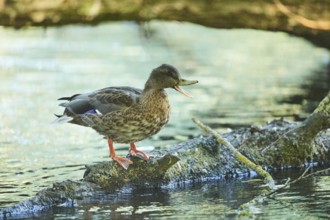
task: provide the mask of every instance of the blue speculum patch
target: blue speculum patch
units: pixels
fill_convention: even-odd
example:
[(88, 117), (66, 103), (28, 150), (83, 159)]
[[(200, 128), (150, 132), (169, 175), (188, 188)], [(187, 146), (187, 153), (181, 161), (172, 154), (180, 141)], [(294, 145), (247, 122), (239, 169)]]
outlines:
[(97, 112), (93, 109), (86, 111), (84, 114), (88, 113), (93, 114), (97, 114)]

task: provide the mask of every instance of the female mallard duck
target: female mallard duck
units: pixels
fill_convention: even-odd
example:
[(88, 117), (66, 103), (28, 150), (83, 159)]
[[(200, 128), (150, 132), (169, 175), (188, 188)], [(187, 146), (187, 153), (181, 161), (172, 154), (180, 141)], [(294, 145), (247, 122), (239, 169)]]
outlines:
[(140, 158), (147, 160), (148, 155), (136, 149), (134, 142), (142, 140), (158, 132), (167, 123), (169, 118), (170, 108), (165, 88), (173, 88), (184, 95), (190, 97), (190, 95), (179, 87), (197, 83), (199, 81), (182, 79), (177, 69), (170, 65), (164, 64), (152, 70), (143, 90), (130, 87), (110, 87), (84, 94), (77, 94), (70, 97), (65, 97), (58, 99), (68, 101), (59, 105), (65, 108), (63, 115), (57, 115), (57, 122), (67, 122), (93, 128), (96, 131), (107, 138), (111, 158), (119, 163), (125, 170), (133, 162), (126, 158), (116, 156), (115, 151), (113, 146), (113, 142), (122, 143), (130, 143), (130, 148), (129, 153)]

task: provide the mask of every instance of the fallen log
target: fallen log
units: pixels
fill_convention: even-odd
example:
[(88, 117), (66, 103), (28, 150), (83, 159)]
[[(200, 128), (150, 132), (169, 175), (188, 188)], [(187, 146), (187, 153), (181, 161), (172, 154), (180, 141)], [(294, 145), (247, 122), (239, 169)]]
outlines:
[(110, 0), (90, 0), (86, 1), (70, 0), (22, 0), (18, 1), (0, 0), (0, 25), (19, 28), (29, 26), (57, 26), (71, 24), (88, 24), (93, 25), (108, 21), (129, 21), (143, 22), (157, 19), (160, 20), (170, 20), (190, 22), (210, 27), (221, 28), (249, 28), (261, 30), (282, 31), (299, 36), (303, 37), (322, 47), (330, 48), (329, 38), (330, 34), (330, 7), (328, 0), (308, 1), (300, 2), (302, 1), (275, 0), (273, 1), (261, 0), (250, 2), (242, 1), (209, 1), (199, 0), (191, 1), (187, 0), (171, 1), (166, 0), (150, 1)]
[[(115, 161), (106, 161), (98, 164), (86, 166), (86, 170), (83, 179), (78, 181), (66, 181), (54, 184), (50, 187), (39, 192), (32, 198), (10, 207), (0, 209), (0, 219), (14, 217), (25, 217), (54, 206), (72, 206), (78, 203), (83, 203), (86, 198), (91, 197), (97, 192), (103, 191), (115, 193), (124, 188), (149, 187), (161, 187), (178, 184), (188, 181), (204, 181), (208, 179), (235, 177), (242, 175), (249, 175), (251, 170), (235, 158), (230, 150), (217, 142), (214, 137), (199, 137), (186, 142), (174, 145), (166, 149), (150, 152), (155, 156), (146, 161), (132, 157), (133, 163), (128, 170), (123, 170)], [(316, 110), (303, 122), (290, 122), (283, 119), (274, 120), (263, 126), (242, 128), (226, 133), (222, 135), (230, 144), (253, 162), (269, 169), (269, 170), (291, 166), (301, 166), (307, 162), (330, 162), (330, 139), (326, 129), (330, 127), (329, 113), (330, 109), (330, 92)]]

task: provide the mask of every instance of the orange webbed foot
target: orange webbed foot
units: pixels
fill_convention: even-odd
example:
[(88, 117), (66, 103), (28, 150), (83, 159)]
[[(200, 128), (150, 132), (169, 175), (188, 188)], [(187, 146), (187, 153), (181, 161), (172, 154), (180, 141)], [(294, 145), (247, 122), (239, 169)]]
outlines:
[(151, 155), (150, 155), (136, 149), (136, 147), (134, 143), (132, 143), (131, 142), (130, 147), (129, 153), (133, 156), (137, 157), (144, 160), (148, 160), (150, 156), (151, 157), (153, 156)]
[(117, 157), (115, 153), (114, 147), (113, 146), (113, 142), (111, 138), (108, 139), (108, 144), (110, 152), (110, 156), (113, 160), (117, 161), (120, 166), (126, 170), (128, 169), (129, 165), (133, 163), (132, 161), (126, 158), (121, 157)]
[(132, 161), (126, 158), (114, 156), (114, 157), (111, 158), (119, 163), (118, 164), (126, 170), (128, 169), (129, 165), (133, 163)]
[(129, 151), (130, 155), (131, 155), (135, 157), (137, 157), (144, 160), (148, 160), (149, 159), (149, 155), (141, 151), (137, 150), (131, 150)]

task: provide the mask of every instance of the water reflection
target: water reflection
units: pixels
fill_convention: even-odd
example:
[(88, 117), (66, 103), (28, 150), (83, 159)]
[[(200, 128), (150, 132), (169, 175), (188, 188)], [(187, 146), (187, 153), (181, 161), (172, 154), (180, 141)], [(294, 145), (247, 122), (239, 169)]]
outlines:
[[(159, 189), (148, 189), (127, 191), (123, 190), (117, 194), (106, 195), (103, 193), (91, 198), (84, 203), (72, 208), (54, 208), (51, 210), (43, 213), (38, 217), (56, 217), (56, 219), (80, 218), (87, 219), (173, 219), (181, 219), (186, 218), (191, 219), (237, 219), (239, 216), (239, 206), (250, 201), (256, 196), (261, 194), (260, 181), (256, 183), (248, 181), (223, 180), (219, 181), (215, 180), (207, 183), (191, 183), (176, 189), (167, 188)], [(252, 216), (262, 219), (293, 219), (302, 217), (309, 219), (329, 218), (328, 211), (330, 207), (329, 200), (330, 190), (328, 186), (329, 176), (317, 176), (317, 177), (306, 179), (298, 184), (292, 185), (288, 190), (276, 195), (275, 199), (267, 200), (267, 203), (259, 204), (255, 204), (251, 209)], [(289, 176), (294, 179), (301, 171), (282, 172), (283, 177), (287, 178)], [(279, 181), (285, 181), (285, 178)]]
[[(312, 108), (306, 107), (316, 103), (329, 89), (329, 80), (325, 68), (329, 63), (329, 55), (327, 51), (313, 46), (304, 40), (281, 33), (273, 33), (249, 30), (219, 30), (186, 23), (166, 22), (150, 22), (147, 31), (151, 33), (147, 38), (142, 37), (141, 26), (129, 22), (106, 24), (94, 27), (76, 26), (43, 29), (33, 28), (17, 31), (6, 29), (0, 29), (0, 107), (1, 111), (0, 132), (0, 206), (9, 205), (33, 195), (40, 189), (57, 181), (68, 179), (79, 179), (83, 176), (84, 165), (108, 159), (108, 150), (103, 139), (91, 130), (73, 125), (53, 126), (49, 124), (54, 118), (53, 113), (58, 113), (62, 110), (57, 105), (56, 99), (63, 96), (89, 91), (113, 85), (124, 85), (142, 88), (151, 69), (162, 63), (170, 63), (177, 67), (185, 77), (200, 80), (198, 85), (187, 89), (196, 98), (188, 99), (174, 91), (169, 91), (172, 113), (169, 125), (158, 134), (138, 144), (160, 148), (175, 142), (179, 142), (201, 133), (190, 121), (191, 116), (198, 117), (205, 122), (222, 131), (229, 127), (244, 126), (251, 124), (261, 124), (275, 117), (283, 116), (289, 119), (304, 118)], [(117, 154), (125, 154), (128, 150), (126, 145), (118, 145)], [(171, 201), (169, 209), (176, 208)], [(310, 95), (311, 91), (317, 91), (317, 95)], [(320, 88), (316, 90), (307, 88)], [(191, 206), (193, 210), (197, 207)]]
[[(83, 204), (75, 208), (68, 209), (56, 208), (49, 213), (44, 213), (45, 216), (55, 216), (61, 219), (61, 217), (66, 218), (70, 217), (89, 219), (98, 218), (105, 219), (109, 218), (114, 219), (160, 219), (177, 218), (177, 219), (194, 217), (192, 218), (206, 219), (218, 217), (230, 217), (235, 215), (235, 209), (241, 204), (253, 198), (258, 192), (251, 184), (243, 184), (239, 181), (213, 181), (208, 184), (200, 183), (188, 184), (184, 187), (179, 189), (151, 189), (135, 190), (127, 192), (122, 192), (115, 195), (106, 195), (102, 194), (90, 199), (87, 204)], [(65, 210), (65, 215), (62, 214)]]
[[(322, 176), (322, 175), (303, 180), (298, 183), (291, 186), (290, 189), (283, 192), (276, 196), (274, 200), (269, 200), (269, 202), (266, 206), (262, 206), (258, 207), (263, 211), (260, 213), (260, 217), (265, 218), (272, 218), (276, 215), (276, 219), (300, 218), (307, 219), (328, 219), (329, 217), (330, 204), (329, 201), (330, 190), (329, 185), (330, 176)], [(284, 176), (290, 176), (294, 179), (297, 178), (297, 173), (301, 174), (303, 170), (296, 172), (284, 173), (283, 177)]]

